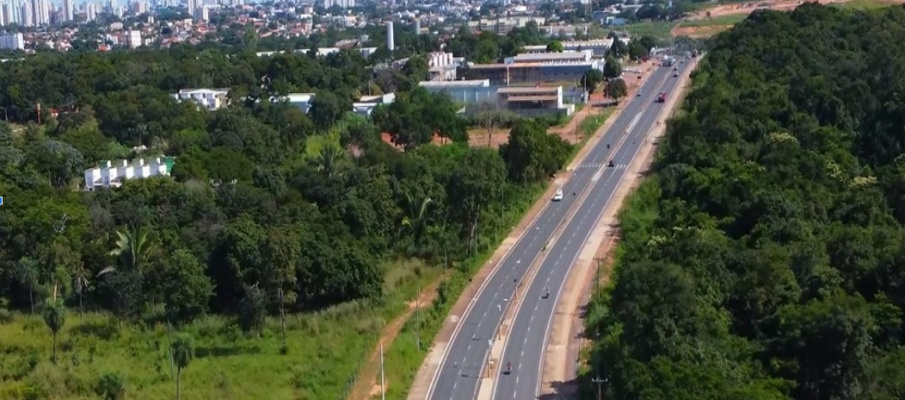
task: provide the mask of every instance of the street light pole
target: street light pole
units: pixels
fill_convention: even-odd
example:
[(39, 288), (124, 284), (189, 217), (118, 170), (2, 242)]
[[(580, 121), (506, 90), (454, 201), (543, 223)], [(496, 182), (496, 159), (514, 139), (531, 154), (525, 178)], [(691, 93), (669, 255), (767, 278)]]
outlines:
[(602, 386), (603, 384), (608, 382), (608, 379), (604, 378), (604, 379), (597, 377), (596, 378), (592, 378), (592, 383), (595, 383), (597, 386), (597, 391), (598, 393), (597, 398), (598, 400), (602, 400)]

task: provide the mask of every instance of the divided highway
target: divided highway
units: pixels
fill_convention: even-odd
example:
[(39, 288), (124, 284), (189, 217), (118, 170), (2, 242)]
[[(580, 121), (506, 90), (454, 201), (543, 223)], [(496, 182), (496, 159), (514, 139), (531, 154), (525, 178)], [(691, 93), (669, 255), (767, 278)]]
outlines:
[[(505, 399), (513, 398), (528, 399), (535, 397), (540, 381), (541, 360), (548, 329), (562, 284), (580, 248), (638, 150), (645, 134), (655, 122), (664, 104), (654, 103), (658, 92), (667, 91), (672, 96), (678, 79), (672, 77), (672, 68), (661, 67), (656, 69), (641, 88), (642, 96), (632, 98), (606, 133), (594, 146), (563, 186), (564, 198), (561, 202), (549, 202), (485, 282), (459, 321), (427, 393), (427, 400), (466, 400), (475, 398), (480, 384), (482, 368), (492, 341), (517, 285), (531, 265), (538, 258), (557, 227), (563, 223), (567, 213), (578, 205), (578, 210), (547, 255), (527, 293), (509, 335), (500, 372), (504, 371), (507, 360), (513, 363), (513, 374), (498, 376), (494, 398)], [(577, 198), (590, 185), (594, 185), (586, 200), (579, 206)], [(550, 299), (541, 299), (544, 285), (550, 288)], [(606, 167), (611, 159), (616, 167)], [(688, 64), (679, 64), (680, 71)], [(616, 146), (623, 137), (622, 146)]]
[[(662, 68), (669, 74), (665, 81), (655, 73), (648, 82), (658, 85), (656, 89), (635, 100), (642, 100), (639, 112), (625, 115), (636, 119), (636, 123), (630, 128), (625, 140), (615, 147), (610, 157), (614, 162), (616, 168), (606, 168), (593, 179), (591, 192), (570, 221), (560, 237), (553, 245), (548, 256), (540, 266), (516, 314), (500, 360), (501, 364), (512, 362), (512, 374), (500, 373), (495, 382), (493, 399), (535, 399), (541, 391), (544, 356), (558, 299), (570, 269), (608, 204), (616, 189), (627, 173), (627, 168), (639, 151), (646, 136), (655, 125), (665, 104), (653, 102), (658, 92), (664, 91), (674, 97), (679, 79), (672, 77), (672, 68)], [(678, 64), (680, 77), (689, 64)], [(544, 299), (546, 287), (551, 291), (549, 297)]]

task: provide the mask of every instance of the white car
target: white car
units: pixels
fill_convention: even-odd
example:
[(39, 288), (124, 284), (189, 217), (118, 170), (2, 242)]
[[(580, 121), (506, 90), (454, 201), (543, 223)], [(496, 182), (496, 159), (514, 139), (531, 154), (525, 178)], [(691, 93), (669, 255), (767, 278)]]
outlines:
[(555, 193), (552, 199), (554, 201), (561, 201), (563, 198), (563, 192), (561, 188), (560, 187)]

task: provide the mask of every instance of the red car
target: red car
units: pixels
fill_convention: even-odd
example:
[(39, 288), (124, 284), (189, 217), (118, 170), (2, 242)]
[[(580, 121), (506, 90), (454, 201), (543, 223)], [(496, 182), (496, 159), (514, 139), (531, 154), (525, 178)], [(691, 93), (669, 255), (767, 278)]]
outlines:
[(664, 103), (666, 99), (667, 95), (667, 93), (665, 92), (660, 92), (657, 99), (657, 102), (662, 103)]

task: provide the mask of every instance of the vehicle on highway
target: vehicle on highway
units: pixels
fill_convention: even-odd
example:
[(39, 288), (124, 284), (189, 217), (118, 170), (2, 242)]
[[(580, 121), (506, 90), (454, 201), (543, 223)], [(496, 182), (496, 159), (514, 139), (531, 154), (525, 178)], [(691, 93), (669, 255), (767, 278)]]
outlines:
[(657, 102), (662, 103), (663, 103), (666, 101), (667, 93), (665, 92), (660, 92), (657, 99)]
[(560, 187), (555, 193), (552, 198), (552, 201), (561, 201), (563, 198), (563, 191)]
[(614, 167), (614, 161), (610, 160), (608, 164), (609, 167)]
[(512, 370), (511, 366), (511, 362), (507, 362), (507, 368), (506, 375), (511, 374), (511, 370)]
[(673, 75), (673, 77), (677, 77), (679, 76), (678, 72), (675, 72)]
[(638, 97), (642, 96), (642, 94), (641, 90), (638, 90), (637, 94), (636, 92), (636, 97)]

